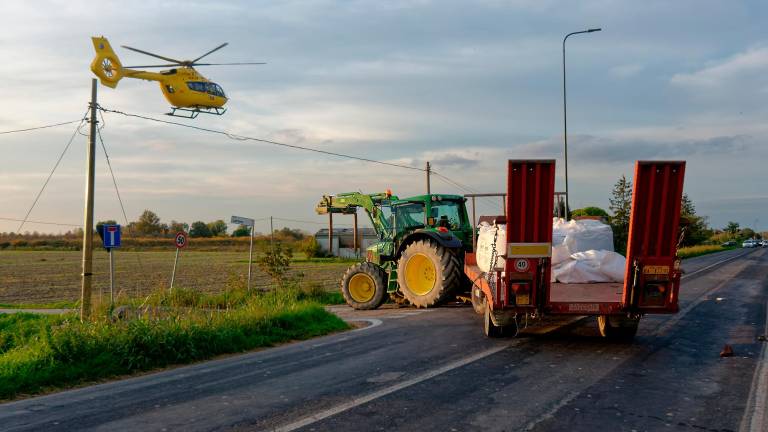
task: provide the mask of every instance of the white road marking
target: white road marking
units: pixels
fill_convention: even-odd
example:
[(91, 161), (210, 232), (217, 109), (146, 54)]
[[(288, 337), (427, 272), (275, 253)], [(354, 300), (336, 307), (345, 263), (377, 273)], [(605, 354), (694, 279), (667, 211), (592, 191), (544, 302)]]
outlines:
[(701, 269), (695, 271), (691, 273), (686, 274), (681, 277), (681, 280), (692, 276), (707, 270), (711, 268), (730, 261), (748, 254), (753, 251), (748, 251), (743, 253), (714, 263)]
[[(768, 342), (763, 341), (762, 348), (756, 366), (744, 415), (742, 419), (739, 432), (763, 432), (768, 430)], [(766, 321), (763, 335), (768, 335), (768, 302), (766, 302)]]
[(367, 330), (378, 326), (382, 324), (382, 320), (371, 318), (360, 318), (358, 319), (349, 319), (346, 321), (353, 322), (369, 322), (370, 324), (371, 325), (365, 327), (359, 328), (351, 331), (356, 332)]
[[(653, 333), (656, 335), (661, 335), (673, 327), (692, 310), (705, 300), (712, 294), (724, 286), (729, 280), (724, 280), (706, 291), (672, 316), (662, 324), (657, 327)], [(680, 278), (689, 277), (718, 265), (723, 264), (750, 253), (752, 251), (749, 251), (730, 258), (722, 260)]]
[[(654, 331), (653, 334), (660, 335), (672, 327), (706, 298), (710, 294), (724, 285), (728, 281), (723, 281), (714, 287), (708, 290), (682, 309)], [(552, 407), (551, 409), (538, 418), (528, 423), (524, 429), (526, 431), (531, 430), (538, 424), (552, 417), (563, 407), (577, 397), (581, 393), (577, 391), (569, 394)], [(719, 261), (689, 274), (682, 276), (681, 279), (692, 276), (716, 266), (728, 262), (745, 255), (751, 251), (750, 251)], [(766, 406), (765, 391), (766, 383), (762, 387), (763, 394), (762, 405), (755, 404), (755, 408), (762, 406), (763, 411), (760, 415), (765, 416)], [(766, 429), (746, 429), (739, 432), (762, 432)], [(765, 354), (765, 346), (763, 351)], [(755, 385), (753, 380), (753, 386)]]
[(579, 391), (575, 391), (570, 393), (564, 398), (560, 401), (548, 411), (540, 417), (528, 423), (522, 430), (528, 431), (533, 430), (535, 426), (544, 421), (551, 418), (563, 407), (569, 403), (577, 397), (580, 393)]
[(393, 385), (354, 399), (331, 408), (311, 415), (291, 423), (272, 429), (276, 432), (290, 432), (304, 427), (327, 418), (406, 388), (430, 379), (434, 377), (474, 362), (499, 352), (512, 346), (520, 343), (518, 339), (507, 343), (503, 344), (447, 364), (441, 367), (418, 375), (412, 378)]

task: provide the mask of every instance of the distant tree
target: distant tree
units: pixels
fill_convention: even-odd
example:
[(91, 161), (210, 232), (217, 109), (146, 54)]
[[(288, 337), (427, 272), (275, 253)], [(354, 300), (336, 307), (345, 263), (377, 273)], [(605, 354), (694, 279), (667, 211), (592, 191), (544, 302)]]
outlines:
[(207, 224), (201, 221), (195, 221), (191, 226), (189, 233), (191, 237), (212, 237), (212, 234)]
[(747, 239), (755, 238), (756, 234), (756, 233), (753, 229), (749, 228), (742, 228), (740, 232), (740, 237)]
[(105, 225), (115, 225), (118, 223), (114, 220), (106, 220), (104, 221), (98, 221), (96, 224), (96, 232), (98, 232), (100, 231), (102, 226)]
[(222, 220), (217, 220), (207, 224), (209, 229), (214, 237), (226, 236), (227, 224)]
[(609, 208), (613, 214), (610, 219), (610, 223), (613, 230), (614, 238), (614, 246), (616, 251), (623, 254), (626, 254), (632, 198), (632, 186), (630, 180), (629, 182), (623, 174), (615, 184), (613, 190)]
[(733, 237), (734, 237), (739, 233), (740, 227), (739, 223), (731, 221), (730, 220), (724, 229), (724, 231), (728, 233)]
[(698, 245), (702, 243), (712, 236), (713, 232), (708, 226), (706, 217), (697, 215), (695, 207), (692, 201), (685, 192), (682, 197), (680, 227), (680, 232), (684, 232), (683, 239), (681, 245), (686, 246)]
[(275, 230), (274, 235), (277, 240), (286, 241), (301, 240), (307, 237), (305, 233), (299, 229), (293, 229), (285, 227), (280, 230)]
[(250, 235), (250, 229), (248, 226), (244, 225), (240, 225), (235, 229), (232, 234), (233, 237), (246, 237)]
[(136, 222), (135, 229), (137, 234), (152, 236), (158, 236), (162, 234), (163, 227), (158, 216), (150, 210), (146, 209)]
[(189, 230), (189, 226), (187, 223), (175, 221), (176, 220), (172, 220), (169, 225), (169, 232), (171, 235), (175, 235), (177, 233), (182, 231), (186, 232)]
[(579, 209), (573, 210), (570, 217), (591, 216), (596, 216), (608, 218), (609, 214), (604, 210), (598, 207), (590, 206), (592, 207), (587, 207)]

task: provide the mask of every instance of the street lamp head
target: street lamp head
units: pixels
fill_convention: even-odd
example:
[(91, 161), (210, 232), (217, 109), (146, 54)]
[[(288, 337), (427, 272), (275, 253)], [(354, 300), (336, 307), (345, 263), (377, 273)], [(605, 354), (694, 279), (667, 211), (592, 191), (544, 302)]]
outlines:
[(590, 32), (594, 32), (601, 31), (601, 28), (591, 28), (587, 30), (588, 34)]

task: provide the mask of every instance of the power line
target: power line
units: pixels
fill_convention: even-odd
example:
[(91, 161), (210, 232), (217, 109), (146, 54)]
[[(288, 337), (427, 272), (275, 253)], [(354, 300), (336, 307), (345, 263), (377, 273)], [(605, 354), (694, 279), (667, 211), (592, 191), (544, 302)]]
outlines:
[(54, 225), (58, 226), (77, 227), (82, 227), (82, 225), (76, 224), (59, 223), (55, 222), (50, 222), (30, 220), (18, 219), (12, 218), (0, 217), (0, 220), (15, 222), (22, 222), (35, 224)]
[(66, 153), (70, 147), (81, 126), (85, 120), (85, 116), (86, 112), (81, 119), (77, 127), (71, 136), (65, 147), (45, 181), (42, 187), (38, 193), (23, 219), (20, 224), (17, 230), (17, 234), (20, 233), (29, 216), (33, 210), (46, 187), (63, 158)]
[[(472, 193), (480, 193), (469, 186), (464, 185), (441, 174), (434, 171), (432, 171), (440, 180), (444, 182), (452, 185), (467, 192)], [(499, 203), (489, 197), (477, 197), (480, 205), (485, 205), (487, 209), (492, 209), (494, 212), (498, 210), (497, 206)]]
[[(303, 223), (321, 225), (327, 225), (327, 223), (314, 221), (301, 220), (285, 218), (275, 217), (273, 219), (282, 221), (286, 221), (299, 223)], [(334, 226), (351, 226), (353, 225), (347, 224), (334, 224)]]
[(76, 120), (40, 126), (14, 130), (4, 131), (0, 132), (0, 135), (32, 131), (50, 128), (82, 122), (85, 119), (79, 119), (81, 120)]
[(231, 139), (241, 141), (254, 141), (283, 147), (313, 152), (333, 156), (389, 166), (424, 172), (424, 169), (412, 166), (376, 160), (368, 158), (306, 147), (293, 144), (289, 144), (258, 138), (234, 134), (229, 132), (206, 128), (185, 124), (177, 122), (164, 120), (136, 114), (128, 113), (122, 111), (107, 109), (103, 107), (99, 106), (99, 110), (110, 113), (120, 114), (125, 116), (138, 118), (155, 122), (179, 126), (206, 132), (223, 135)]

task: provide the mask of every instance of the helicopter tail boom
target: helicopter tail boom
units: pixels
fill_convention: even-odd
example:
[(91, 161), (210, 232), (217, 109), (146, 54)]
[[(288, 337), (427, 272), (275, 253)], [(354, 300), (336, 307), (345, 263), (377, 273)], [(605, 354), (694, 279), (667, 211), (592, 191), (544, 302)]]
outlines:
[(124, 77), (123, 67), (118, 57), (105, 37), (92, 37), (93, 44), (96, 54), (91, 64), (91, 69), (103, 85), (113, 88), (115, 88), (120, 80)]

